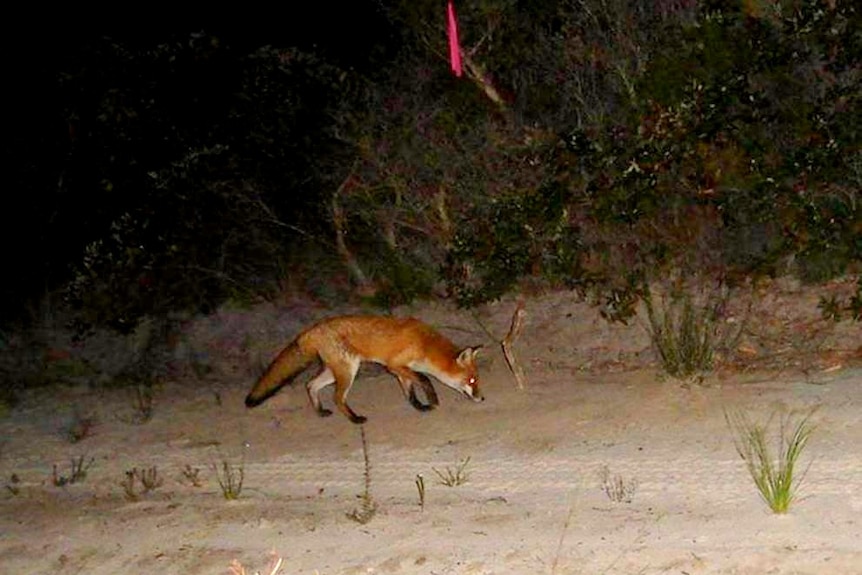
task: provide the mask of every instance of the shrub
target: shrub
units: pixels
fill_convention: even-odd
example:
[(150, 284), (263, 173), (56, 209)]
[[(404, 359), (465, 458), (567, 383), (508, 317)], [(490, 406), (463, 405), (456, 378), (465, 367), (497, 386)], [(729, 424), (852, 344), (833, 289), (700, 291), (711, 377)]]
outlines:
[(647, 314), (649, 335), (665, 372), (672, 377), (685, 378), (708, 372), (713, 368), (716, 350), (732, 348), (742, 332), (744, 322), (737, 324), (726, 324), (722, 315), (727, 306), (729, 293), (725, 286), (719, 285), (716, 289), (694, 290), (691, 286), (681, 283), (670, 288), (670, 293), (661, 298), (659, 305), (654, 302), (651, 289), (647, 286), (643, 290), (643, 299)]

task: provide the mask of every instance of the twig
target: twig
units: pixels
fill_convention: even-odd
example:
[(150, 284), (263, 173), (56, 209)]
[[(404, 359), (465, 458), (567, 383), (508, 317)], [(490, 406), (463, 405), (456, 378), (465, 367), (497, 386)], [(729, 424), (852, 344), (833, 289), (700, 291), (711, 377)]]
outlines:
[(333, 195), (331, 201), (331, 208), (333, 225), (335, 230), (335, 236), (337, 252), (343, 260), (350, 274), (355, 278), (361, 289), (368, 289), (372, 287), (370, 282), (357, 261), (347, 246), (345, 239), (346, 216), (339, 200), (342, 193), (353, 179), (357, 163), (355, 163), (346, 177), (339, 186)]
[(555, 575), (556, 573), (562, 549), (567, 532), (569, 528), (574, 511), (574, 506), (570, 506), (557, 546), (555, 554), (550, 571), (551, 575)]
[[(490, 340), (500, 344), (500, 341), (495, 335), (482, 321), (477, 312), (475, 308), (470, 311), (472, 317), (477, 324), (480, 328)], [(451, 326), (451, 329), (460, 329), (463, 331), (473, 331), (471, 330), (467, 330), (453, 326)]]
[(497, 89), (492, 83), (490, 77), (485, 70), (484, 66), (478, 63), (472, 56), (472, 52), (461, 50), (461, 55), (467, 75), (483, 92), (487, 97), (503, 111), (507, 109), (505, 102)]
[(374, 501), (371, 495), (371, 478), (370, 469), (371, 469), (364, 424), (360, 428), (364, 467), (364, 491), (360, 498), (361, 502), (361, 506), (348, 513), (347, 517), (363, 525), (371, 521), (377, 510), (377, 505)]
[(519, 336), (523, 326), (526, 316), (524, 299), (520, 299), (513, 314), (510, 330), (506, 336), (501, 342), (501, 346), (503, 353), (508, 365), (514, 376), (518, 389), (525, 390), (525, 375), (516, 357), (512, 348), (513, 343)]

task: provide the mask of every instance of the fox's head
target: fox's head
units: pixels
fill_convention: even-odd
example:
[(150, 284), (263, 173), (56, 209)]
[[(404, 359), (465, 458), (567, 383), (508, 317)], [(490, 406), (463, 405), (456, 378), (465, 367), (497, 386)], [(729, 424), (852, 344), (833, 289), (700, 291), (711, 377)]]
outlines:
[(457, 380), (458, 385), (453, 387), (474, 401), (480, 402), (484, 400), (479, 385), (478, 370), (475, 361), (476, 356), (481, 347), (480, 345), (475, 347), (467, 347), (459, 353), (456, 359), (456, 363), (460, 369)]

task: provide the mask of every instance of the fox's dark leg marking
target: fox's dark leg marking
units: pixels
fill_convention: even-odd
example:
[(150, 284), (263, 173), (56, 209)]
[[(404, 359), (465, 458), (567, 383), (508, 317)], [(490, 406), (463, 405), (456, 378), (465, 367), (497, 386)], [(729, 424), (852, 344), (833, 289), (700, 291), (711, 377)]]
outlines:
[[(420, 411), (428, 411), (439, 405), (439, 400), (435, 390), (429, 378), (423, 374), (416, 372), (405, 367), (390, 368), (390, 372), (394, 374), (397, 378), (405, 396), (413, 407)], [(417, 386), (421, 387), (427, 403), (420, 401), (416, 392)]]
[[(433, 386), (429, 378), (425, 374), (416, 373), (416, 378), (410, 387), (409, 400), (412, 406), (419, 411), (427, 411), (432, 410), (439, 405), (439, 399)], [(422, 388), (427, 403), (422, 403), (418, 398), (416, 392), (417, 385)]]

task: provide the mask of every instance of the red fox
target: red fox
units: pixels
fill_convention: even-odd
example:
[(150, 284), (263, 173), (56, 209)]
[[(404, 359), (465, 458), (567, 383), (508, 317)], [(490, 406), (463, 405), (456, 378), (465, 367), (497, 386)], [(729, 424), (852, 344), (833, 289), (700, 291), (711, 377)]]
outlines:
[[(426, 324), (414, 318), (398, 318), (382, 316), (341, 316), (324, 320), (306, 329), (279, 353), (246, 397), (245, 404), (249, 407), (257, 406), (274, 394), (317, 358), (323, 362), (323, 370), (306, 385), (311, 404), (320, 416), (330, 416), (332, 411), (321, 406), (320, 391), (335, 382), (334, 402), (337, 408), (354, 423), (360, 424), (366, 422), (366, 417), (356, 414), (348, 405), (346, 399), (362, 361), (379, 363), (397, 378), (404, 394), (415, 408), (423, 411), (433, 409), (438, 403), (438, 398), (425, 373), (476, 402), (485, 400), (480, 391), (475, 358), (480, 347), (468, 347), (459, 351), (451, 341)], [(416, 385), (421, 386), (429, 404), (422, 404), (416, 396)]]

